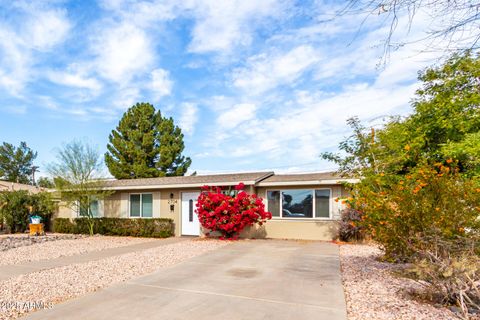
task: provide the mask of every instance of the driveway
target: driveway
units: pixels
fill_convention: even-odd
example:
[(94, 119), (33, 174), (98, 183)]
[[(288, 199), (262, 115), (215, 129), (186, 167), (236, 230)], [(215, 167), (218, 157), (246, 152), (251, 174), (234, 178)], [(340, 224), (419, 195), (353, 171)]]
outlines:
[(29, 315), (28, 319), (195, 319), (251, 319), (342, 320), (346, 319), (345, 300), (341, 281), (338, 248), (335, 244), (317, 242), (269, 240), (240, 241), (151, 274), (57, 305), (53, 309), (40, 311)]

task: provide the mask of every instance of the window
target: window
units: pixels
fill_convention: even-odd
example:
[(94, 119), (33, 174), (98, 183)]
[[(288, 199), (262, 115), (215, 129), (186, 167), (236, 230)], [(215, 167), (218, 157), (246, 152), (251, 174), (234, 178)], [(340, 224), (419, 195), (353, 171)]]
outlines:
[(96, 199), (92, 199), (94, 200), (90, 200), (90, 205), (89, 203), (88, 212), (86, 206), (81, 206), (83, 205), (78, 204), (78, 216), (83, 217), (89, 217), (87, 216), (95, 217), (99, 217), (99, 201)]
[(290, 218), (305, 218), (309, 219), (316, 218), (330, 218), (330, 205), (331, 193), (330, 189), (320, 189), (316, 190), (308, 189), (292, 189), (290, 190), (276, 190), (267, 192), (267, 209), (271, 212), (273, 217)]
[(189, 222), (193, 222), (193, 201), (191, 198), (189, 201)]
[(130, 217), (140, 217), (149, 218), (153, 216), (153, 198), (152, 194), (144, 194), (130, 194)]
[(268, 191), (267, 196), (267, 205), (268, 209), (272, 214), (273, 217), (280, 217), (280, 191)]

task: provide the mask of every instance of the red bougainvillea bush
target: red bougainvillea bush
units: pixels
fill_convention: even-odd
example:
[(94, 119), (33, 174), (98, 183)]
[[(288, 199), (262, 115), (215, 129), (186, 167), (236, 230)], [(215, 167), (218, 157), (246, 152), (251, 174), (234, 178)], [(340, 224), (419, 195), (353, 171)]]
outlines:
[(238, 193), (235, 195), (230, 195), (223, 193), (221, 188), (215, 187), (204, 186), (197, 202), (197, 207), (196, 211), (201, 225), (212, 232), (217, 231), (222, 234), (221, 239), (237, 239), (239, 234), (246, 226), (250, 226), (256, 223), (261, 225), (272, 218), (272, 214), (266, 211), (262, 199), (253, 194), (249, 194), (243, 190), (245, 185), (241, 183), (234, 188)]

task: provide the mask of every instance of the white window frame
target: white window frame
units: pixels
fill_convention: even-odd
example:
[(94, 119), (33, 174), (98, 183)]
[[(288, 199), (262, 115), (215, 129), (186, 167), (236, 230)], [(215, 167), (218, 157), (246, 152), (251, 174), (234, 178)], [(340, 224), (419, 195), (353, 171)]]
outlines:
[[(332, 188), (283, 188), (281, 189), (266, 189), (265, 193), (266, 207), (267, 211), (269, 211), (268, 204), (268, 192), (276, 191), (280, 192), (280, 213), (279, 211), (280, 216), (273, 216), (272, 219), (277, 220), (285, 220), (300, 221), (323, 220), (333, 220), (333, 192)], [(313, 196), (312, 205), (312, 211), (313, 217), (305, 217), (299, 218), (287, 217), (283, 217), (283, 199), (282, 192), (288, 190), (311, 190)], [(315, 217), (316, 211), (315, 190), (329, 190), (330, 194), (329, 199), (329, 217)]]
[[(154, 218), (154, 193), (152, 192), (145, 192), (141, 193), (129, 193), (128, 202), (128, 214), (129, 218), (136, 219), (150, 219)], [(152, 216), (150, 217), (144, 217), (143, 214), (143, 196), (144, 194), (148, 194), (152, 196)], [(131, 196), (134, 195), (140, 195), (140, 216), (131, 216)]]
[[(76, 209), (76, 215), (78, 218), (82, 218), (86, 216), (81, 215), (80, 210), (81, 210), (78, 199), (76, 202), (77, 211)], [(94, 199), (97, 201), (98, 205), (98, 216), (92, 218), (100, 218), (102, 215), (100, 209), (101, 211), (101, 204), (99, 199)], [(88, 211), (90, 215), (91, 209), (90, 211), (90, 206), (89, 204)]]

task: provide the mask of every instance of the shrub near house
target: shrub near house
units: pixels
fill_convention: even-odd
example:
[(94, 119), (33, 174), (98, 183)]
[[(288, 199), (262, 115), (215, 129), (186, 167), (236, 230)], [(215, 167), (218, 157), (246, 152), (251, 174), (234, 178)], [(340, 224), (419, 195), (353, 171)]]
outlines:
[[(147, 237), (164, 238), (174, 236), (174, 226), (172, 220), (163, 218), (145, 219), (105, 218), (95, 218), (95, 223), (93, 231), (94, 234), (98, 234), (114, 236), (124, 236)], [(90, 234), (90, 230), (88, 222), (86, 218), (79, 218), (73, 219), (73, 223), (69, 218), (56, 218), (54, 221), (54, 231), (61, 233)]]

